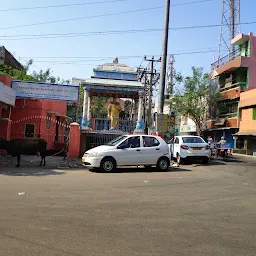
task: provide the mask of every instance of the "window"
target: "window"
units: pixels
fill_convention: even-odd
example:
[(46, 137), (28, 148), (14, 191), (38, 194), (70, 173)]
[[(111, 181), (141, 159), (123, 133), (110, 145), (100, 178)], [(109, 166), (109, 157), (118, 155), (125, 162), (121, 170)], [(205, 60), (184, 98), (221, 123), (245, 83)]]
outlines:
[(51, 115), (49, 114), (47, 114), (46, 125), (46, 129), (50, 129), (51, 119)]
[(236, 141), (236, 148), (241, 150), (246, 149), (245, 144), (246, 146), (245, 140), (246, 139), (239, 136), (237, 140)]
[(159, 141), (155, 138), (153, 137), (148, 137), (144, 136), (146, 137), (143, 136), (143, 147), (156, 147), (160, 145)]
[(25, 124), (25, 137), (28, 138), (34, 138), (35, 129), (35, 125), (33, 124)]
[(256, 108), (253, 108), (253, 120), (256, 120)]
[(179, 144), (179, 139), (178, 136), (175, 140), (174, 144)]
[(182, 139), (184, 143), (204, 143), (204, 141), (199, 137), (183, 137)]
[(106, 145), (111, 146), (115, 146), (126, 138), (128, 136), (119, 136), (119, 137), (112, 140), (107, 143)]
[(120, 146), (125, 146), (125, 148), (136, 148), (140, 147), (140, 137), (138, 136), (134, 136), (136, 137), (130, 137), (120, 144)]

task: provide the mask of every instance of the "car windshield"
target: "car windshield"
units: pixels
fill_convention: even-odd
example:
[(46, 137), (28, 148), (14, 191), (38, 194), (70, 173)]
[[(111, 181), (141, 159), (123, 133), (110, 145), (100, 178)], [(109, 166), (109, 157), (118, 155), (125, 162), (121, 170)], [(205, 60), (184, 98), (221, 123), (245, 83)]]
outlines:
[(114, 139), (107, 143), (106, 145), (111, 146), (115, 146), (126, 138), (128, 137), (126, 136), (121, 136), (119, 137)]
[(183, 142), (186, 143), (204, 143), (203, 139), (199, 137), (182, 137)]

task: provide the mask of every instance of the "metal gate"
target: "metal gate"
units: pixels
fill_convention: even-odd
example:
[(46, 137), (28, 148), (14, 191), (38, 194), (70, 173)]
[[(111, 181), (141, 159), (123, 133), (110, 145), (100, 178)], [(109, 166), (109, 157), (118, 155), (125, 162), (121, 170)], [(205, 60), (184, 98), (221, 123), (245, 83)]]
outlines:
[(108, 132), (110, 133), (104, 132), (98, 132), (90, 133), (82, 131), (81, 133), (80, 146), (80, 155), (83, 155), (84, 152), (95, 147), (102, 145), (104, 145), (110, 141), (122, 135), (124, 135), (124, 133), (114, 133)]

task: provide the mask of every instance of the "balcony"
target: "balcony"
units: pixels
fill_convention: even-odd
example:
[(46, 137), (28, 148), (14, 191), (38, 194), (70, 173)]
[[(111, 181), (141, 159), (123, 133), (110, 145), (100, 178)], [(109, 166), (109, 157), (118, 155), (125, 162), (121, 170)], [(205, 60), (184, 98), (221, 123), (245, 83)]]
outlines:
[(225, 56), (220, 58), (220, 59), (211, 64), (211, 69), (212, 71), (217, 69), (218, 67), (222, 66), (232, 60), (240, 56), (240, 51), (241, 50), (237, 49), (236, 50)]
[(249, 58), (246, 57), (249, 57), (248, 50), (245, 48), (240, 48), (221, 58), (215, 62), (211, 64), (211, 76), (212, 78), (218, 76), (223, 73), (228, 72), (230, 72), (238, 68), (243, 67), (248, 67), (248, 65), (247, 61), (244, 60)]
[(239, 87), (241, 89), (245, 88), (247, 87), (247, 83), (246, 81), (244, 82), (237, 82), (231, 83), (233, 82), (228, 83), (227, 82), (224, 86), (220, 85), (220, 92), (221, 92), (232, 89)]
[(223, 118), (227, 119), (232, 118), (237, 118), (238, 117), (238, 113), (237, 112), (233, 112), (233, 113), (220, 114), (219, 117), (220, 118), (222, 119)]
[(238, 128), (238, 118), (236, 113), (226, 113), (228, 114), (224, 114), (220, 115), (218, 119), (214, 120), (208, 120), (207, 123), (207, 129), (213, 130), (216, 129), (234, 128)]

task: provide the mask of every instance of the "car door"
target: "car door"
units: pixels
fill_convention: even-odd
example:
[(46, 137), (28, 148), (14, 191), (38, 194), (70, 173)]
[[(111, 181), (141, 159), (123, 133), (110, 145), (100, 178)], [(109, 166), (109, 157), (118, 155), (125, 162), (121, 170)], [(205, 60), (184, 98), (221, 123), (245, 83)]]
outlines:
[(141, 160), (143, 165), (156, 165), (157, 162), (160, 157), (161, 157), (163, 152), (161, 150), (160, 146), (160, 142), (155, 137), (151, 136), (142, 136), (142, 142), (143, 142), (141, 150)]
[(125, 148), (119, 149), (118, 150), (117, 165), (121, 166), (124, 165), (124, 166), (139, 165), (141, 164), (141, 140), (140, 136), (133, 136), (128, 138), (119, 145), (120, 146)]
[(177, 157), (177, 153), (180, 154), (180, 141), (179, 137), (175, 137), (174, 141), (173, 150), (173, 157)]

